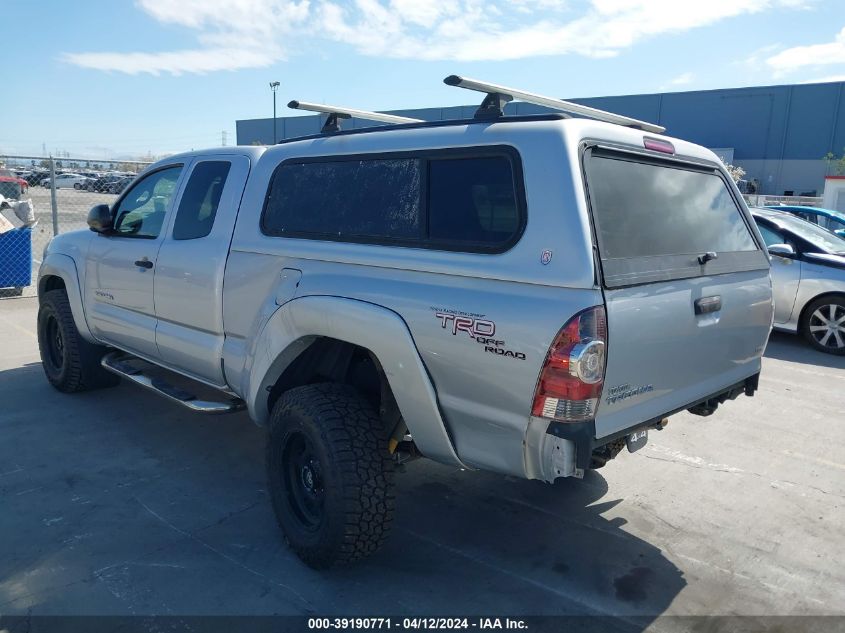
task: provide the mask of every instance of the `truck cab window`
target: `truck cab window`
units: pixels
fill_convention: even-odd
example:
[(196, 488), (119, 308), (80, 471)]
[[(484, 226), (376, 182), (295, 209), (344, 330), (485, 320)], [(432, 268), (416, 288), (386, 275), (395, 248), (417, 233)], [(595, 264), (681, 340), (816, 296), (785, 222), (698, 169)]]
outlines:
[(184, 240), (201, 238), (207, 236), (211, 232), (223, 189), (231, 166), (230, 161), (202, 161), (195, 166), (188, 181), (181, 199), (175, 220), (172, 237), (176, 240)]
[(130, 237), (154, 238), (159, 235), (169, 206), (175, 193), (177, 183), (182, 169), (180, 165), (155, 171), (138, 181), (121, 200), (115, 214), (115, 230), (118, 235)]

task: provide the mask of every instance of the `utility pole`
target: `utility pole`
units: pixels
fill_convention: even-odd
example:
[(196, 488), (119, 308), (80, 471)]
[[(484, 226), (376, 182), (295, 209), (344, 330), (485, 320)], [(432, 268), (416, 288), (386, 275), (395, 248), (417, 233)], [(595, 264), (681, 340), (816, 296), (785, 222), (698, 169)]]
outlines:
[(273, 96), (273, 144), (275, 145), (278, 141), (277, 137), (276, 118), (276, 94), (277, 90), (280, 85), (280, 81), (274, 81), (269, 83)]
[(221, 146), (225, 147), (227, 143), (227, 133), (225, 130), (221, 132), (221, 142), (222, 140)]

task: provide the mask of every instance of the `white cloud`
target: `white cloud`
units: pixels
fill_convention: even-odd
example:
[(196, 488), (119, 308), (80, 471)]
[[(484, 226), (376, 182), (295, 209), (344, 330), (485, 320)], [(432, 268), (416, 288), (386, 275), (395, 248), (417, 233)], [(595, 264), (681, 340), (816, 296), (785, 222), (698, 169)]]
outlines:
[(807, 0), (710, 0), (706, 2), (684, 2), (673, 0), (228, 0), (138, 0), (138, 7), (162, 23), (175, 25), (194, 31), (200, 46), (178, 51), (148, 52), (96, 52), (66, 53), (64, 60), (83, 67), (131, 73), (198, 73), (271, 65), (301, 43), (338, 42), (348, 45), (361, 55), (406, 59), (475, 61), (517, 59), (545, 55), (571, 54), (599, 58), (615, 56), (643, 39), (669, 33), (678, 33), (716, 23), (721, 20), (780, 7), (802, 6)]
[(766, 64), (778, 74), (782, 74), (798, 70), (807, 67), (813, 67), (831, 65), (845, 65), (845, 27), (835, 37), (832, 42), (820, 44), (793, 47), (782, 51), (766, 59)]
[(168, 73), (179, 75), (183, 73), (204, 73), (225, 70), (235, 70), (247, 68), (266, 67), (281, 58), (281, 53), (276, 50), (275, 54), (270, 50), (252, 50), (248, 48), (208, 48), (206, 49), (173, 51), (157, 53), (83, 53), (62, 55), (65, 61), (79, 66), (106, 71), (118, 71), (130, 74), (147, 73), (153, 74)]
[(806, 84), (818, 83), (841, 82), (845, 82), (845, 74), (841, 74), (839, 75), (834, 75), (806, 80), (799, 83)]
[(694, 74), (691, 72), (685, 72), (669, 81), (669, 85), (678, 86), (688, 85), (692, 83), (694, 79)]
[(658, 90), (662, 92), (675, 88), (686, 86), (692, 83), (695, 77), (695, 75), (691, 72), (685, 72), (669, 80), (665, 83), (659, 86)]

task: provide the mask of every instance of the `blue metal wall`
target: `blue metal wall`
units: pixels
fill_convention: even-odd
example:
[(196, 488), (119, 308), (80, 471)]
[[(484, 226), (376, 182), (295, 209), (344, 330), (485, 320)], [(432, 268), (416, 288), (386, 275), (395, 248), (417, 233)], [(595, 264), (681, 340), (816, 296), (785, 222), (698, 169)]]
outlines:
[[(578, 99), (572, 101), (663, 125), (669, 135), (686, 139), (711, 148), (734, 148), (734, 163), (746, 169), (748, 179), (757, 179), (762, 194), (821, 194), (825, 172), (822, 156), (831, 151), (840, 156), (845, 150), (845, 81), (820, 84), (792, 85)], [(237, 120), (237, 139), (239, 144), (271, 143), (273, 139), (272, 119)], [(317, 133), (321, 124), (320, 116), (296, 116), (277, 119), (277, 137), (281, 139)], [(396, 111), (397, 114), (428, 120), (439, 120), (472, 117), (476, 105)], [(524, 114), (547, 111), (542, 107), (518, 103), (508, 105), (507, 113)], [(369, 127), (373, 123), (353, 119), (345, 127)]]

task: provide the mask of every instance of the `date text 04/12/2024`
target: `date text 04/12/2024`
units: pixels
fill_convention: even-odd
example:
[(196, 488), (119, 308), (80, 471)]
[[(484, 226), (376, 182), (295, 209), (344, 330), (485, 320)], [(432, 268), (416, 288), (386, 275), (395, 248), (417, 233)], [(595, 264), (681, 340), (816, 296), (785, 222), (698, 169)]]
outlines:
[(397, 619), (384, 617), (378, 617), (366, 618), (359, 617), (355, 618), (308, 618), (308, 630), (377, 630), (381, 629), (416, 630), (527, 630), (528, 626), (525, 621), (518, 619), (493, 617), (489, 618), (438, 618), (434, 617), (408, 618)]

